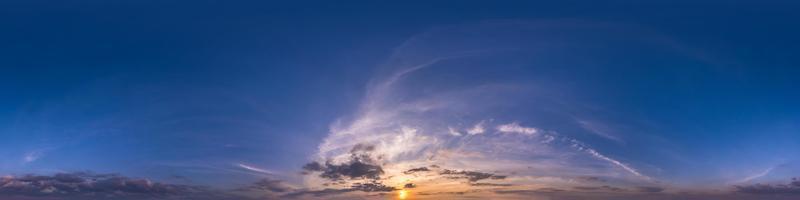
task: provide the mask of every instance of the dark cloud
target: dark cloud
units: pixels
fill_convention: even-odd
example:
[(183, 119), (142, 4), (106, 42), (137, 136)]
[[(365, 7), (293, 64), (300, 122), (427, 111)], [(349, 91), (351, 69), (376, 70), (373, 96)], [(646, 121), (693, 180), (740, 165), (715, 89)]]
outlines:
[(404, 185), (404, 188), (416, 188), (416, 185), (412, 183), (408, 183)]
[(471, 182), (474, 182), (485, 179), (504, 179), (507, 177), (505, 176), (492, 174), (492, 173), (477, 172), (473, 171), (462, 171), (450, 170), (446, 169), (440, 172), (441, 175), (447, 175), (452, 177), (453, 178), (465, 178)]
[(620, 199), (633, 200), (741, 200), (791, 200), (800, 199), (800, 194), (790, 189), (800, 187), (800, 181), (793, 179), (793, 181), (787, 184), (772, 185), (758, 184), (750, 186), (737, 186), (740, 188), (751, 189), (747, 192), (742, 191), (734, 192), (706, 191), (707, 192), (666, 192), (665, 188), (654, 186), (639, 186), (627, 188), (623, 188), (610, 186), (583, 186), (573, 187), (569, 190), (554, 188), (529, 189), (511, 190), (498, 189), (493, 191), (496, 195), (510, 195), (527, 198), (538, 197), (555, 200), (616, 200)]
[(583, 182), (606, 182), (606, 180), (602, 178), (594, 176), (579, 176), (581, 177), (576, 177), (576, 180)]
[(548, 193), (561, 192), (565, 191), (565, 190), (554, 188), (542, 188), (535, 190), (541, 193)]
[(512, 186), (512, 184), (506, 184), (490, 183), (470, 183), (471, 186), (485, 186), (490, 187), (494, 186), (495, 187), (499, 187)]
[(309, 171), (321, 171), (320, 177), (326, 178), (332, 180), (341, 180), (346, 177), (352, 179), (379, 179), (384, 172), (381, 166), (373, 164), (362, 162), (359, 160), (352, 160), (354, 161), (337, 165), (329, 162), (323, 165), (316, 162), (309, 163), (304, 166), (303, 169)]
[(410, 169), (404, 172), (404, 174), (413, 174), (419, 172), (425, 172), (432, 171), (429, 168), (425, 167), (418, 167), (420, 168), (416, 168)]
[(500, 194), (507, 194), (526, 195), (532, 195), (545, 194), (561, 192), (567, 191), (566, 190), (554, 188), (538, 188), (540, 189), (522, 190), (500, 190), (494, 191), (495, 193)]
[(355, 190), (366, 192), (387, 192), (397, 190), (393, 187), (387, 186), (380, 183), (374, 182), (372, 183), (358, 183), (354, 184), (351, 188)]
[(384, 172), (380, 165), (376, 164), (370, 153), (370, 152), (374, 150), (374, 146), (369, 145), (357, 144), (351, 150), (351, 158), (349, 162), (340, 164), (334, 164), (330, 162), (326, 162), (324, 165), (317, 162), (312, 162), (302, 166), (306, 173), (317, 171), (317, 172), (321, 172), (320, 177), (329, 179), (335, 181), (343, 180), (344, 178), (355, 179), (371, 179), (375, 180), (380, 179), (380, 177)]
[(665, 189), (660, 187), (648, 186), (641, 186), (635, 187), (631, 189), (627, 189), (616, 187), (604, 185), (602, 186), (577, 186), (572, 188), (579, 191), (592, 191), (615, 192), (631, 192), (652, 193), (656, 193), (664, 191)]
[(785, 194), (800, 195), (800, 178), (792, 178), (788, 184), (758, 184), (743, 186), (735, 186), (735, 191), (742, 193), (755, 194)]
[(626, 191), (625, 189), (616, 187), (609, 186), (603, 185), (605, 186), (579, 186), (573, 187), (573, 189), (583, 191), (602, 191), (621, 192)]
[(431, 195), (464, 195), (470, 193), (474, 193), (482, 191), (483, 190), (466, 190), (468, 191), (464, 191), (446, 192), (420, 192), (416, 194), (419, 195), (426, 196)]
[(374, 145), (358, 144), (354, 146), (353, 147), (350, 152), (352, 153), (350, 154), (357, 154), (365, 152), (371, 152), (375, 150), (375, 146)]
[(319, 190), (301, 190), (289, 193), (282, 196), (282, 197), (287, 198), (295, 198), (307, 195), (315, 196), (318, 197), (332, 195), (336, 195), (354, 191), (357, 191), (354, 189), (349, 188), (345, 189), (339, 189), (325, 188), (327, 189)]
[(350, 188), (342, 188), (336, 189), (332, 188), (328, 188), (321, 190), (300, 190), (283, 195), (282, 197), (287, 198), (295, 198), (307, 195), (318, 197), (332, 195), (337, 195), (345, 193), (358, 191), (365, 192), (390, 192), (398, 189), (384, 185), (380, 183), (374, 182), (368, 183), (357, 183), (353, 184)]
[(641, 186), (639, 187), (635, 187), (635, 191), (649, 193), (655, 193), (664, 191), (665, 189), (660, 187), (646, 186)]
[(79, 172), (77, 173), (60, 173), (48, 176), (42, 175), (28, 175), (17, 177), (6, 177), (0, 178), (0, 197), (57, 197), (61, 199), (166, 199), (176, 197), (182, 197), (198, 195), (212, 191), (202, 187), (172, 184), (155, 182), (145, 179), (130, 178), (114, 174), (98, 174)]

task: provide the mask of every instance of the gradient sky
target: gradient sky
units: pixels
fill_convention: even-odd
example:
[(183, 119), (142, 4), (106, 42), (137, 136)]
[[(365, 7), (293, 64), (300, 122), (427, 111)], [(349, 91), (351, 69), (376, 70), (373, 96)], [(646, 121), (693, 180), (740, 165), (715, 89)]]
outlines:
[(199, 1), (87, 1), (74, 2), (0, 1), (0, 155), (0, 198), (14, 199), (397, 199), (402, 192), (413, 199), (800, 199), (800, 161), (800, 60), (796, 59), (800, 48), (800, 4), (787, 2), (758, 3), (731, 1), (630, 3), (626, 1), (549, 3), (532, 1), (337, 2)]

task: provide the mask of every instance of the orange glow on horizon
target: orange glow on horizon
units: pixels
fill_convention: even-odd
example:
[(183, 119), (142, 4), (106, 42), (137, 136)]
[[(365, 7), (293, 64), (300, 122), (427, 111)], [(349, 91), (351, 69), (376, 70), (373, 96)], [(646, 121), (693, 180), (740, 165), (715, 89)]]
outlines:
[(408, 197), (408, 191), (404, 190), (399, 190), (398, 193), (398, 199), (407, 199)]

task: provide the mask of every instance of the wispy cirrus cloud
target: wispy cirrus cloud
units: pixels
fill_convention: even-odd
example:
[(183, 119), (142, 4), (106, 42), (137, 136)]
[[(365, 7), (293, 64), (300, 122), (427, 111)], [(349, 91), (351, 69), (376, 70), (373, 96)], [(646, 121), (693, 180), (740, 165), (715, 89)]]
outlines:
[(241, 168), (255, 172), (266, 174), (275, 174), (272, 171), (257, 167), (241, 163), (236, 163), (236, 166), (241, 167)]
[(30, 163), (35, 161), (44, 156), (44, 151), (42, 150), (35, 150), (24, 154), (23, 159), (22, 159), (24, 164)]
[[(354, 185), (372, 182), (400, 189), (407, 184), (414, 184), (417, 191), (440, 187), (448, 189), (478, 187), (526, 187), (552, 183), (545, 179), (526, 179), (518, 177), (556, 177), (569, 181), (573, 177), (595, 177), (602, 174), (598, 179), (622, 180), (606, 183), (615, 184), (622, 182), (648, 187), (656, 179), (649, 176), (635, 164), (622, 161), (621, 155), (611, 155), (562, 131), (571, 131), (587, 128), (574, 123), (572, 116), (547, 110), (566, 103), (559, 101), (559, 92), (543, 86), (552, 83), (536, 84), (514, 81), (514, 73), (507, 72), (520, 69), (497, 67), (496, 61), (509, 62), (507, 55), (524, 55), (528, 46), (511, 42), (505, 43), (500, 35), (514, 37), (521, 32), (540, 30), (531, 28), (539, 25), (492, 23), (468, 27), (459, 27), (438, 29), (411, 39), (398, 48), (371, 82), (358, 109), (331, 125), (330, 133), (320, 145), (313, 161), (304, 167), (306, 171), (305, 184), (311, 188), (326, 188), (330, 191), (351, 190)], [(459, 35), (466, 30), (497, 34), (489, 38), (480, 38), (486, 35)], [(470, 77), (458, 78), (477, 72), (493, 75), (479, 78)], [(361, 146), (370, 146), (369, 153), (353, 154)], [(568, 181), (559, 181), (564, 185), (579, 184)], [(554, 123), (543, 118), (562, 121)], [(438, 76), (449, 76), (446, 81)], [(472, 70), (467, 75), (461, 72)]]
[(736, 191), (742, 193), (756, 194), (769, 195), (797, 195), (797, 197), (800, 197), (800, 178), (792, 178), (789, 183), (783, 184), (762, 184), (740, 185), (734, 186)]

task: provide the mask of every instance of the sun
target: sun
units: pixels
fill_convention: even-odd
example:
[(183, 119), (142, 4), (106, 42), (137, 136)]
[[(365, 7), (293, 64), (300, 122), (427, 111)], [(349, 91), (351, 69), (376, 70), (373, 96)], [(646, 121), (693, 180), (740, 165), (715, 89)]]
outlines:
[(407, 199), (408, 195), (408, 191), (404, 190), (399, 190), (398, 193), (398, 199)]

